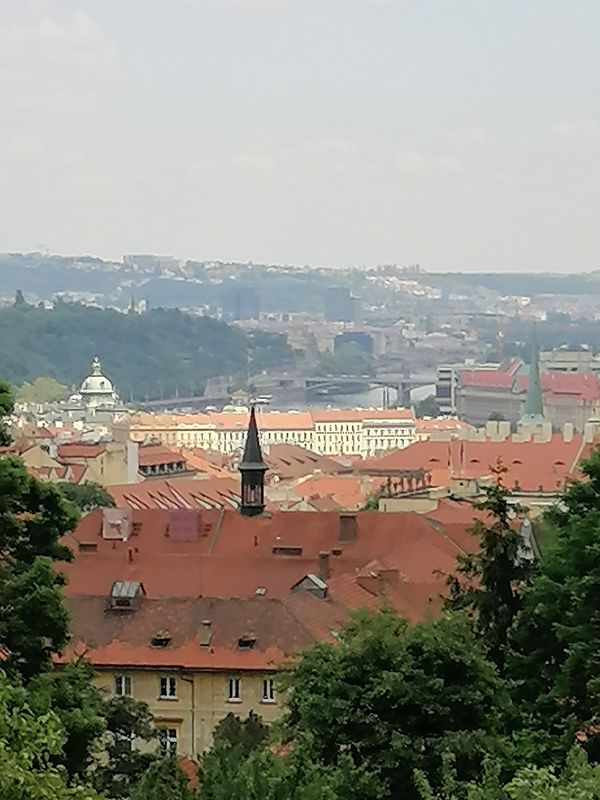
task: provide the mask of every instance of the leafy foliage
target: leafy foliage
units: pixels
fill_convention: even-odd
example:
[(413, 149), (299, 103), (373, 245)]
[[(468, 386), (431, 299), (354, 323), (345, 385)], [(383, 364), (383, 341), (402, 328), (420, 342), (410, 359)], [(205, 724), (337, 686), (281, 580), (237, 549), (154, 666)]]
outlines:
[(0, 380), (0, 447), (8, 446), (11, 440), (10, 433), (5, 419), (12, 413), (13, 407), (13, 401), (11, 389), (7, 382)]
[(0, 800), (94, 800), (98, 797), (92, 789), (68, 782), (66, 772), (60, 767), (54, 765), (55, 759), (60, 755), (64, 741), (64, 733), (59, 717), (52, 711), (42, 714), (34, 712), (27, 702), (27, 696), (24, 690), (10, 685), (4, 675), (0, 672)]
[(307, 759), (324, 766), (347, 769), (351, 779), (345, 789), (347, 798), (414, 797), (413, 771), (421, 768), (435, 787), (441, 783), (443, 755), (448, 750), (454, 753), (461, 781), (476, 777), (486, 753), (506, 754), (502, 732), (502, 716), (508, 706), (507, 689), (486, 657), (468, 622), (460, 613), (412, 627), (389, 611), (374, 615), (360, 612), (340, 634), (338, 646), (319, 644), (307, 649), (287, 677), (289, 708), (285, 724), (290, 738), (302, 740)]
[(429, 417), (438, 417), (441, 413), (439, 405), (434, 395), (430, 395), (415, 404), (415, 413), (418, 418)]
[(76, 484), (69, 482), (58, 482), (57, 486), (65, 497), (70, 502), (82, 513), (86, 513), (98, 507), (112, 507), (115, 505), (114, 500), (104, 487), (93, 481), (86, 481), (81, 484)]
[(100, 692), (93, 683), (94, 671), (87, 662), (81, 660), (59, 669), (49, 669), (41, 673), (31, 680), (27, 686), (31, 707), (39, 714), (55, 713), (60, 720), (64, 733), (64, 742), (60, 755), (56, 759), (65, 769), (70, 776), (83, 776), (92, 762), (98, 748), (100, 738), (106, 729), (106, 713), (105, 702)]
[(192, 792), (190, 788), (188, 779), (174, 758), (156, 760), (146, 771), (131, 795), (132, 800), (192, 800)]
[(340, 376), (344, 375), (355, 376), (372, 375), (374, 370), (372, 360), (370, 356), (362, 350), (358, 344), (352, 342), (342, 345), (339, 349), (332, 353), (327, 352), (321, 354), (316, 369), (317, 373), (321, 376)]
[(476, 508), (488, 513), (489, 521), (477, 520), (470, 531), (480, 540), (480, 550), (473, 554), (466, 554), (458, 556), (458, 575), (448, 577), (450, 595), (446, 605), (450, 609), (471, 609), (475, 614), (475, 626), (493, 661), (500, 666), (504, 665), (509, 631), (521, 604), (520, 588), (531, 573), (532, 567), (532, 554), (525, 549), (522, 534), (512, 526), (512, 522), (521, 509), (509, 503), (510, 493), (502, 484), (501, 478), (505, 468), (499, 465), (496, 469), (497, 480), (493, 485), (484, 489), (484, 500), (476, 504)]
[(127, 697), (114, 697), (107, 700), (104, 710), (107, 731), (105, 739), (106, 747), (106, 761), (97, 766), (94, 775), (94, 784), (96, 788), (114, 800), (121, 798), (129, 798), (132, 790), (140, 781), (144, 774), (157, 759), (155, 752), (137, 750), (141, 742), (146, 743), (152, 742), (157, 736), (152, 717), (146, 704)]
[(249, 358), (256, 372), (291, 358), (291, 352), (282, 336), (259, 331), (247, 336), (239, 329), (207, 317), (193, 317), (178, 311), (157, 309), (143, 315), (127, 315), (112, 311), (59, 302), (52, 311), (29, 306), (0, 309), (0, 336), (3, 346), (0, 356), (0, 374), (16, 385), (44, 375), (75, 388), (88, 372), (91, 359), (95, 354), (99, 355), (108, 376), (114, 380), (124, 400), (152, 398), (201, 393), (207, 378), (225, 373), (232, 374), (246, 371)]
[(536, 750), (550, 758), (561, 756), (570, 745), (574, 732), (579, 731), (591, 756), (600, 758), (600, 728), (597, 717), (600, 709), (600, 680), (598, 670), (598, 656), (600, 650), (600, 459), (597, 450), (583, 468), (589, 479), (585, 485), (574, 484), (566, 490), (563, 500), (565, 510), (554, 515), (558, 526), (555, 538), (545, 549), (537, 573), (523, 595), (523, 605), (512, 632), (511, 674), (518, 682), (518, 698), (526, 714), (531, 752)]
[(28, 473), (21, 459), (12, 457), (0, 457), (0, 583), (0, 644), (8, 653), (3, 667), (10, 673), (19, 674), (27, 678), (39, 673), (49, 665), (52, 654), (60, 651), (67, 641), (68, 631), (68, 617), (62, 596), (63, 577), (53, 569), (52, 561), (72, 558), (71, 551), (61, 543), (61, 537), (76, 526), (77, 515), (55, 487), (38, 481)]
[(60, 383), (53, 378), (43, 377), (37, 377), (32, 383), (26, 382), (21, 385), (17, 392), (16, 398), (19, 402), (36, 404), (51, 403), (66, 399), (69, 393), (68, 387)]
[(512, 780), (503, 787), (498, 768), (492, 763), (487, 762), (483, 781), (463, 787), (464, 791), (458, 787), (451, 759), (447, 759), (447, 766), (443, 790), (439, 793), (435, 793), (423, 773), (416, 775), (422, 800), (600, 800), (600, 766), (591, 766), (582, 750), (576, 747), (570, 753), (566, 767), (559, 773), (550, 768), (527, 767), (519, 770)]

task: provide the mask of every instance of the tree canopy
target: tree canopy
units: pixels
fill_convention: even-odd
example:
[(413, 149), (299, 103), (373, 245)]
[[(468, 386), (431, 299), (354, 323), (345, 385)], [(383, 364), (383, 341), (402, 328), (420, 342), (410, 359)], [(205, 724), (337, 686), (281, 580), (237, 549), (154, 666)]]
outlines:
[(114, 381), (124, 400), (180, 396), (200, 394), (208, 377), (246, 372), (249, 363), (256, 372), (287, 360), (293, 355), (283, 336), (257, 331), (247, 334), (240, 329), (211, 318), (192, 316), (176, 310), (155, 309), (144, 315), (128, 315), (113, 311), (59, 302), (51, 309), (23, 306), (0, 309), (0, 335), (3, 345), (0, 355), (0, 376), (15, 385), (32, 382), (42, 374), (74, 389), (88, 373), (93, 356), (99, 355), (108, 378)]
[(320, 376), (341, 376), (345, 375), (354, 376), (371, 376), (374, 372), (372, 358), (354, 342), (351, 342), (343, 345), (333, 353), (327, 352), (320, 355), (319, 360), (315, 369)]
[(39, 376), (32, 383), (26, 382), (21, 385), (17, 391), (16, 398), (19, 402), (37, 404), (50, 403), (66, 399), (69, 393), (68, 387), (60, 383), (53, 378)]
[(111, 507), (115, 505), (114, 500), (104, 487), (93, 481), (86, 481), (81, 484), (76, 484), (69, 482), (58, 482), (57, 486), (66, 499), (70, 501), (81, 513), (86, 513), (98, 507)]

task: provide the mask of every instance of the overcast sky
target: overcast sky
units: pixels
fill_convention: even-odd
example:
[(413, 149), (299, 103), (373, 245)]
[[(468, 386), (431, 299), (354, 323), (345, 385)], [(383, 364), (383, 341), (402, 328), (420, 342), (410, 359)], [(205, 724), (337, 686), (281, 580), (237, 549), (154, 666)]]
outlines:
[(428, 269), (585, 270), (600, 267), (600, 0), (0, 0), (0, 251), (47, 248), (52, 252), (97, 254), (116, 258), (127, 252), (152, 252), (183, 257), (323, 265), (420, 264)]

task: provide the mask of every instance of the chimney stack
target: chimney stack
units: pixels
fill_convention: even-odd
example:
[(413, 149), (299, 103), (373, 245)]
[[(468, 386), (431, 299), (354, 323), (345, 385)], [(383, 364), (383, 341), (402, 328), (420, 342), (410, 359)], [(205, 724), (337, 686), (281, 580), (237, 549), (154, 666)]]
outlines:
[(318, 575), (323, 581), (327, 581), (330, 576), (330, 555), (328, 551), (320, 551), (318, 558)]
[(339, 543), (346, 544), (355, 542), (357, 538), (357, 518), (356, 514), (347, 514), (341, 513), (339, 519)]

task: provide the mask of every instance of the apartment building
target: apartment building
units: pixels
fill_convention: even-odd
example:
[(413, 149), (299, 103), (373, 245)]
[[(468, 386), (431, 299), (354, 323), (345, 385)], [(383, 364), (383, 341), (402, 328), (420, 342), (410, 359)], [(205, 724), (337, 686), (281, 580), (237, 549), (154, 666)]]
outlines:
[[(364, 458), (388, 450), (406, 447), (416, 439), (415, 420), (412, 411), (407, 409), (382, 409), (346, 410), (326, 409), (298, 412), (265, 412), (257, 415), (262, 444), (267, 452), (272, 445), (287, 444), (298, 445), (320, 455), (359, 455)], [(231, 455), (241, 449), (246, 437), (247, 414), (243, 412), (207, 413), (172, 415), (138, 414), (130, 420), (129, 433), (131, 440), (139, 443), (152, 440), (178, 448), (198, 448)]]

